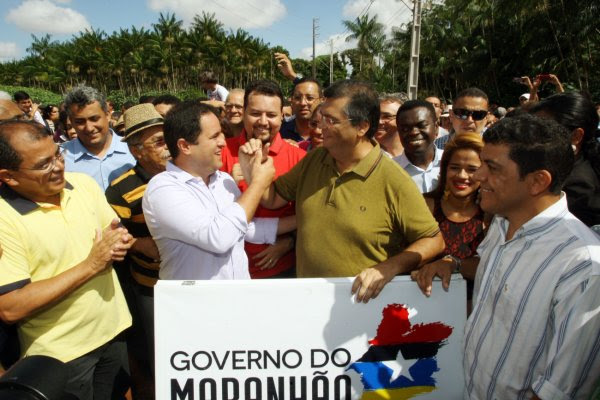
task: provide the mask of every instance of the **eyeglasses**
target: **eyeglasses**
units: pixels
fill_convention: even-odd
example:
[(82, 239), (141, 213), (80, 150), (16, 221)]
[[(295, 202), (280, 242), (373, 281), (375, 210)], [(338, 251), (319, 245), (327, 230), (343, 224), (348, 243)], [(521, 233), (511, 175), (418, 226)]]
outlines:
[(396, 114), (380, 114), (380, 120), (387, 121), (391, 121), (395, 119), (396, 118)]
[(310, 120), (308, 124), (311, 129), (316, 129), (320, 127), (321, 123), (321, 121), (319, 120)]
[(24, 170), (39, 171), (45, 173), (47, 173), (53, 170), (55, 166), (57, 161), (64, 162), (64, 157), (67, 152), (68, 151), (64, 148), (59, 147), (56, 152), (54, 157), (49, 161), (45, 162), (41, 165), (29, 168), (23, 167), (18, 168)]
[(314, 101), (318, 99), (317, 97), (301, 95), (294, 95), (292, 98), (292, 100), (296, 102), (300, 102), (304, 99), (308, 103), (314, 102)]
[(339, 124), (343, 122), (349, 121), (353, 121), (353, 119), (349, 119), (337, 120), (331, 117), (323, 115), (320, 122), (321, 125), (331, 126)]
[(470, 110), (458, 108), (456, 108), (452, 110), (454, 115), (458, 118), (462, 120), (466, 120), (471, 116), (474, 121), (478, 121), (482, 120), (487, 116), (488, 112), (489, 111), (481, 110)]

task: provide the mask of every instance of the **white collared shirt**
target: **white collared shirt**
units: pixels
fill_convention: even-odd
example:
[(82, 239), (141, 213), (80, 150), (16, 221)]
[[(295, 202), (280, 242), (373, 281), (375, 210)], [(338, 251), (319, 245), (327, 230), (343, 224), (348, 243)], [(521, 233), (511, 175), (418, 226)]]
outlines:
[(230, 174), (218, 171), (211, 175), (207, 186), (201, 178), (195, 177), (168, 161), (166, 170), (151, 179), (145, 191), (142, 204), (146, 222), (159, 250), (161, 263), (159, 275), (161, 279), (194, 280), (225, 279), (249, 279), (248, 262), (244, 249), (244, 240), (256, 243), (274, 243), (276, 236), (278, 218), (257, 219), (247, 223), (245, 210), (235, 201), (242, 194)]
[(496, 215), (478, 251), (481, 257), (475, 280), (473, 311), (466, 324), (464, 344), (464, 368), (466, 384), (465, 397), (476, 399), (530, 399), (534, 392), (542, 399), (588, 399), (600, 377), (600, 239), (568, 211), (564, 192), (560, 200), (530, 220), (517, 230), (511, 240), (505, 240), (509, 221)]
[(440, 166), (443, 150), (435, 148), (434, 151), (434, 158), (427, 168), (423, 169), (412, 164), (406, 155), (406, 150), (400, 155), (393, 158), (401, 167), (403, 167), (413, 180), (421, 193), (426, 193), (435, 189), (439, 180)]

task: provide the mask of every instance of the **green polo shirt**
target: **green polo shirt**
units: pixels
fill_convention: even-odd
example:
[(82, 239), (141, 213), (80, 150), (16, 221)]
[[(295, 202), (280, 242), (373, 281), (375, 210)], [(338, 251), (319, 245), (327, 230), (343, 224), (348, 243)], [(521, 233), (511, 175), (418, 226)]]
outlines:
[(411, 243), (421, 238), (433, 236), (440, 230), (421, 194), (408, 174), (394, 161), (384, 155), (377, 143), (374, 147), (351, 171), (340, 174), (337, 170), (334, 160), (324, 148), (318, 148), (310, 152), (290, 171), (276, 180), (275, 187), (278, 194), (287, 200), (296, 202), (297, 228), (297, 277), (338, 277), (355, 276), (363, 270), (386, 260), (402, 251)]

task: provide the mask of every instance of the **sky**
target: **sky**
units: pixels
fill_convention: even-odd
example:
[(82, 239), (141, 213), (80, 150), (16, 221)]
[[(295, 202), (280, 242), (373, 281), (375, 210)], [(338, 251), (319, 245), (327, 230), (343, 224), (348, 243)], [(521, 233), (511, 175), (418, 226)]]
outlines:
[(173, 13), (184, 23), (184, 27), (188, 27), (194, 16), (204, 11), (215, 14), (216, 18), (224, 24), (227, 30), (241, 28), (246, 30), (253, 36), (261, 38), (271, 46), (280, 45), (289, 50), (291, 57), (310, 59), (312, 52), (312, 19), (318, 18), (316, 55), (329, 54), (330, 48), (329, 40), (333, 40), (334, 52), (344, 50), (355, 46), (355, 42), (345, 40), (348, 32), (343, 25), (342, 20), (352, 20), (365, 13), (371, 16), (378, 15), (378, 21), (384, 24), (386, 33), (390, 33), (392, 28), (401, 26), (413, 17), (407, 5), (412, 5), (410, 0), (191, 0), (1, 0), (2, 8), (0, 22), (0, 62), (21, 58), (27, 55), (26, 49), (31, 45), (31, 34), (41, 37), (46, 34), (52, 35), (52, 40), (64, 41), (86, 29), (100, 29), (109, 34), (122, 28), (141, 27), (151, 29), (153, 23), (157, 22), (160, 14)]

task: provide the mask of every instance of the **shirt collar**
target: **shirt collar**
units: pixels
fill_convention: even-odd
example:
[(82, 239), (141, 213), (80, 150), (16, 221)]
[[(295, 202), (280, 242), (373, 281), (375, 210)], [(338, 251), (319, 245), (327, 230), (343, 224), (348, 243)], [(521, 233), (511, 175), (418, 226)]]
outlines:
[[(10, 206), (22, 215), (28, 214), (41, 206), (37, 203), (23, 196), (15, 191), (5, 184), (0, 187), (0, 197), (4, 199)], [(69, 190), (73, 190), (73, 186), (67, 181), (65, 185), (65, 189)], [(64, 189), (62, 194), (60, 195), (64, 194)]]
[[(278, 132), (273, 139), (269, 148), (269, 154), (275, 155), (279, 154), (279, 153), (284, 145), (284, 141), (281, 137), (280, 133)], [(241, 146), (247, 142), (247, 135), (244, 127), (240, 135), (240, 142), (239, 140), (240, 146)]]
[(134, 169), (137, 175), (146, 183), (150, 182), (149, 181), (152, 177), (138, 162), (134, 167)]
[[(568, 213), (567, 201), (565, 192), (561, 192), (560, 199), (525, 223), (514, 233), (513, 240), (521, 237), (539, 234), (544, 232), (552, 227)], [(501, 223), (500, 225), (505, 234), (508, 229), (509, 223), (504, 217), (499, 217)]]
[[(166, 167), (166, 171), (171, 173), (176, 179), (184, 183), (186, 183), (190, 181), (194, 181), (200, 183), (205, 184), (204, 180), (200, 177), (196, 177), (184, 170), (175, 165), (172, 161), (168, 161)], [(209, 183), (211, 183), (220, 176), (221, 172), (218, 170), (211, 174), (209, 179)]]
[[(105, 156), (115, 153), (123, 153), (125, 154), (129, 152), (127, 143), (120, 141), (118, 136), (113, 130), (109, 128), (109, 133), (111, 136), (111, 143), (109, 148), (107, 151)], [(87, 155), (91, 157), (97, 157), (96, 155), (88, 151), (88, 150), (81, 142), (78, 138), (73, 140), (73, 153), (80, 155), (75, 159), (78, 160)]]
[[(351, 170), (345, 173), (354, 173), (366, 179), (372, 172), (381, 160), (384, 155), (379, 145), (375, 140), (370, 140), (373, 147), (366, 156), (357, 163)], [(333, 168), (337, 169), (335, 161), (328, 151), (324, 162), (328, 164)]]
[[(424, 171), (429, 171), (431, 168), (439, 166), (443, 152), (444, 151), (434, 146), (434, 157), (431, 163), (427, 167)], [(410, 162), (406, 155), (405, 151), (400, 155), (393, 159), (398, 162), (402, 167), (406, 169), (406, 167), (410, 165), (419, 170), (424, 170), (416, 166)]]

